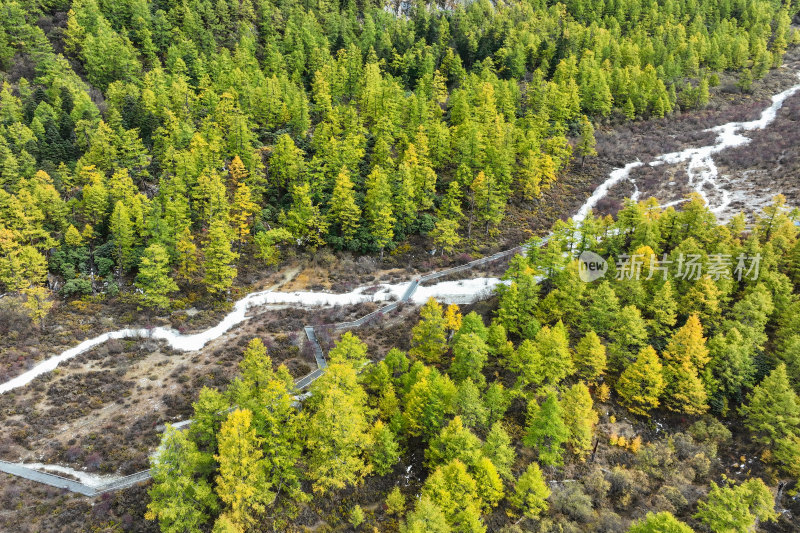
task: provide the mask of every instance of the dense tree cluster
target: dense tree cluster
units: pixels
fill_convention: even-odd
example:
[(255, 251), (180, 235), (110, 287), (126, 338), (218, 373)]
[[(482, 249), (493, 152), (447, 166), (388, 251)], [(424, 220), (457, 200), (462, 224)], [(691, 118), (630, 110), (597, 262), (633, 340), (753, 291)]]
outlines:
[[(754, 444), (769, 445), (760, 457), (776, 475), (800, 475), (800, 404), (796, 358), (800, 245), (796, 211), (787, 209), (780, 197), (747, 232), (740, 216), (721, 226), (696, 195), (680, 210), (660, 208), (651, 201), (627, 203), (616, 219), (588, 217), (579, 227), (559, 222), (547, 244), (514, 259), (498, 289), (499, 302), (490, 323), (473, 311), (463, 315), (457, 305), (444, 307), (431, 298), (420, 310), (420, 319), (410, 333), (410, 351), (392, 349), (375, 363), (369, 363), (367, 346), (351, 333), (343, 334), (329, 354), (329, 366), (304, 400), (296, 396), (284, 367), (274, 370), (261, 340), (251, 341), (240, 364), (241, 376), (223, 393), (205, 388), (195, 406), (194, 422), (187, 432), (168, 430), (153, 461), (155, 471), (149, 517), (158, 519), (164, 532), (191, 529), (202, 521), (243, 531), (290, 519), (311, 493), (320, 498), (362, 483), (367, 476), (398, 476), (400, 465), (416, 455), (424, 460), (418, 493), (399, 524), (399, 531), (486, 532), (485, 518), (500, 507), (509, 516), (548, 529), (550, 511), (589, 520), (592, 497), (558, 478), (565, 466), (592, 462), (600, 436), (595, 402), (617, 401), (642, 419), (672, 411), (695, 421), (688, 434), (669, 436), (665, 444), (612, 437), (612, 445), (628, 446), (641, 473), (669, 468), (708, 472), (718, 444), (732, 436), (714, 417), (741, 416)], [(716, 531), (751, 531), (755, 524), (776, 519), (771, 492), (759, 477), (737, 483), (712, 484), (707, 495), (681, 517)], [(760, 269), (739, 277), (733, 263), (730, 275), (682, 277), (683, 255), (760, 257)], [(588, 248), (613, 260), (606, 280), (585, 283), (578, 278), (577, 255)], [(631, 474), (617, 466), (582, 480), (582, 486), (601, 493), (631, 490)], [(663, 510), (630, 523), (631, 532), (692, 531), (690, 526)], [(648, 260), (640, 277), (628, 276), (619, 256)], [(402, 514), (407, 502), (397, 488), (386, 497), (390, 514)], [(355, 506), (347, 519), (360, 525), (365, 519), (363, 508)]]
[[(798, 326), (797, 269), (800, 247), (796, 222), (800, 213), (789, 209), (780, 195), (750, 231), (744, 231), (744, 217), (736, 216), (727, 225), (718, 225), (698, 194), (689, 198), (682, 211), (659, 208), (654, 201), (628, 202), (615, 219), (589, 217), (579, 225), (559, 222), (545, 249), (532, 248), (527, 259), (519, 258), (505, 275), (511, 284), (499, 288), (500, 302), (495, 321), (519, 341), (518, 348), (507, 353), (504, 365), (516, 374), (517, 387), (527, 388), (559, 382), (574, 373), (591, 384), (612, 385), (619, 402), (635, 413), (646, 416), (657, 407), (687, 415), (713, 414), (724, 416), (741, 415), (756, 441), (774, 446), (769, 459), (794, 476), (798, 471), (800, 408), (796, 385), (800, 380), (795, 354)], [(588, 249), (609, 258), (610, 272), (603, 279), (587, 285), (578, 278), (578, 262), (570, 259)], [(549, 276), (542, 284), (535, 283), (538, 275)]]
[[(430, 233), (436, 247), (449, 252), (476, 232), (491, 232), (501, 221), (510, 198), (534, 199), (559, 175), (575, 151), (581, 160), (594, 153), (592, 121), (608, 116), (647, 117), (704, 105), (716, 70), (741, 71), (745, 80), (757, 79), (778, 63), (791, 40), (790, 18), (798, 6), (769, 0), (659, 3), (653, 0), (614, 2), (475, 1), (454, 6), (413, 2), (402, 16), (372, 2), (320, 3), (266, 0), (161, 2), (76, 0), (39, 3), (3, 0), (0, 27), (0, 69), (5, 73), (0, 95), (0, 291), (16, 293), (42, 285), (48, 272), (60, 278), (62, 296), (115, 290), (135, 277), (145, 306), (164, 307), (177, 287), (198, 283), (211, 295), (225, 295), (237, 273), (236, 262), (242, 252), (274, 265), (282, 248), (291, 244), (312, 249), (324, 244), (363, 252), (387, 250), (413, 233)], [(23, 295), (41, 315), (39, 292)]]

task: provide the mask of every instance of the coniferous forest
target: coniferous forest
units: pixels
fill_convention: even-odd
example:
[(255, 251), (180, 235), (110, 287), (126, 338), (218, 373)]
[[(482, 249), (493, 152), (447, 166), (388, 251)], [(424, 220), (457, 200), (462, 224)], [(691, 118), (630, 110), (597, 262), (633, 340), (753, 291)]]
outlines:
[(510, 200), (535, 200), (574, 159), (593, 154), (593, 121), (659, 117), (705, 105), (719, 71), (737, 71), (742, 83), (751, 83), (779, 64), (789, 42), (797, 38), (789, 23), (798, 6), (768, 1), (563, 3), (514, 2), (495, 6), (486, 1), (448, 6), (413, 4), (399, 15), (389, 6), (251, 2), (91, 2), (3, 3), (0, 66), (6, 74), (0, 98), (2, 130), (0, 283), (6, 292), (25, 291), (38, 303), (47, 297), (40, 289), (48, 274), (59, 277), (59, 296), (66, 297), (117, 291), (131, 280), (143, 291), (143, 305), (161, 308), (178, 288), (195, 284), (214, 299), (232, 287), (239, 255), (254, 255), (267, 264), (278, 262), (283, 245), (382, 253), (418, 233), (430, 234), (437, 247), (451, 251), (464, 239), (500, 226)]
[[(287, 367), (274, 368), (263, 342), (256, 337), (245, 346), (239, 366), (242, 374), (221, 390), (202, 388), (194, 405), (190, 430), (166, 429), (154, 468), (147, 518), (158, 520), (162, 531), (186, 531), (214, 522), (214, 531), (286, 530), (306, 504), (383, 476), (395, 483), (369, 521), (359, 503), (334, 507), (341, 522), (403, 532), (452, 531), (630, 531), (641, 532), (750, 531), (778, 520), (773, 493), (764, 481), (786, 483), (800, 475), (800, 334), (797, 291), (800, 243), (794, 217), (778, 200), (747, 234), (741, 216), (720, 226), (697, 196), (682, 211), (629, 202), (615, 221), (593, 218), (585, 222), (579, 244), (573, 231), (556, 232), (541, 253), (515, 256), (487, 316), (428, 300), (401, 348), (375, 354), (352, 332), (343, 333), (328, 354), (329, 364), (299, 411)], [(592, 285), (582, 283), (570, 250), (580, 247), (618, 257), (664, 257), (662, 270), (648, 280), (619, 275)], [(757, 275), (749, 262), (722, 275), (680, 276), (680, 256), (760, 257)], [(724, 464), (731, 446), (759, 455), (763, 470), (756, 475), (740, 470), (729, 478)], [(681, 431), (665, 431), (653, 417), (678, 425)], [(400, 474), (422, 470), (414, 481)]]
[[(521, 532), (789, 532), (800, 528), (800, 358), (800, 107), (797, 0), (530, 0), (442, 2), (342, 2), (278, 0), (0, 0), (0, 531), (250, 532), (254, 531)], [(21, 467), (60, 476), (93, 489), (149, 469), (140, 482), (88, 495), (20, 472)], [(431, 282), (419, 282), (421, 275), (483, 258), (491, 260)], [(603, 262), (603, 276), (587, 280), (588, 256)], [(336, 327), (372, 312), (373, 319), (356, 327)]]

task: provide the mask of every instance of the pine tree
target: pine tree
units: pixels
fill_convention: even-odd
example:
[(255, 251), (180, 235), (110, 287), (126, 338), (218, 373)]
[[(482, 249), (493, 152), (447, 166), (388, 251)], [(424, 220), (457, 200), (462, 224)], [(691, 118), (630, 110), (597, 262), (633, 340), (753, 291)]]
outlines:
[(697, 106), (700, 108), (705, 108), (708, 104), (710, 100), (710, 95), (708, 78), (704, 76), (700, 81), (698, 88), (698, 93)]
[(567, 442), (574, 454), (582, 459), (591, 451), (594, 432), (594, 427), (599, 419), (593, 408), (593, 403), (589, 390), (585, 384), (579, 382), (566, 390), (561, 401), (564, 414), (564, 422), (568, 429), (570, 435)]
[(441, 508), (448, 522), (455, 531), (485, 531), (480, 522), (480, 512), (481, 502), (477, 492), (477, 485), (474, 479), (469, 473), (466, 466), (460, 461), (456, 459), (447, 464), (439, 467), (428, 477), (420, 493), (421, 498), (429, 497), (433, 503)]
[(463, 317), (457, 304), (450, 304), (445, 311), (444, 318), (445, 323), (444, 326), (449, 333), (450, 337), (458, 333), (462, 325)]
[(536, 317), (536, 313), (538, 305), (538, 287), (532, 275), (524, 273), (507, 287), (503, 286), (498, 289), (500, 300), (497, 312), (497, 318), (509, 334), (516, 335), (525, 339), (533, 339), (540, 329), (540, 324)]
[(710, 491), (705, 501), (699, 501), (698, 506), (698, 511), (694, 518), (701, 520), (711, 531), (728, 531), (742, 533), (755, 530), (757, 522), (776, 521), (778, 516), (774, 509), (774, 500), (771, 492), (761, 479), (752, 478), (737, 486), (720, 487), (712, 481)]
[(656, 513), (648, 512), (645, 518), (637, 522), (629, 529), (627, 533), (693, 533), (692, 528), (677, 519), (668, 510)]
[(455, 412), (463, 419), (465, 424), (469, 427), (476, 428), (483, 428), (487, 425), (489, 413), (481, 398), (481, 393), (479, 388), (469, 377), (458, 385), (458, 390), (454, 402)]
[(286, 227), (298, 241), (314, 250), (319, 246), (325, 244), (325, 239), (328, 229), (328, 224), (325, 218), (321, 214), (318, 206), (314, 205), (310, 196), (310, 187), (308, 183), (303, 183), (294, 187), (292, 191), (293, 204), (286, 216)]
[(453, 361), (449, 370), (450, 375), (458, 382), (462, 381), (466, 379), (470, 379), (481, 387), (485, 385), (485, 378), (482, 373), (483, 368), (488, 359), (488, 348), (485, 342), (476, 333), (466, 333), (457, 335), (453, 347)]
[(612, 330), (620, 312), (620, 305), (619, 300), (609, 282), (603, 279), (597, 286), (588, 296), (589, 302), (589, 307), (586, 313), (584, 313), (584, 331), (593, 331), (599, 336), (611, 340), (615, 338), (610, 334)]
[(320, 120), (324, 120), (332, 111), (332, 100), (330, 83), (322, 72), (318, 71), (314, 73), (314, 77), (312, 85), (312, 91), (314, 103), (314, 111), (319, 115)]
[(727, 409), (727, 405), (729, 400), (739, 404), (743, 402), (746, 391), (755, 385), (756, 368), (752, 346), (742, 335), (736, 327), (731, 327), (727, 332), (718, 334), (711, 338), (708, 343), (710, 362), (709, 366), (716, 389), (715, 397), (723, 412)]
[(359, 526), (363, 523), (365, 518), (364, 513), (360, 505), (356, 505), (351, 511), (350, 514), (349, 521), (353, 528), (357, 530)]
[(383, 259), (384, 248), (391, 242), (394, 236), (394, 227), (396, 220), (394, 216), (391, 199), (391, 189), (387, 174), (377, 165), (367, 178), (364, 215), (369, 223), (369, 229), (381, 254), (381, 259)]
[(128, 213), (128, 209), (122, 201), (118, 201), (115, 206), (112, 214), (110, 226), (111, 232), (114, 237), (114, 242), (116, 246), (116, 250), (118, 271), (118, 276), (121, 276), (123, 271), (127, 269), (131, 262), (134, 242), (134, 235), (132, 222)]
[(461, 207), (461, 190), (458, 181), (453, 180), (449, 185), (447, 193), (444, 197), (437, 212), (437, 222), (431, 234), (435, 245), (441, 249), (443, 253), (452, 253), (453, 249), (461, 242), (461, 238), (458, 233), (460, 226), (460, 221), (463, 217), (463, 213)]
[(497, 320), (493, 320), (489, 328), (487, 335), (487, 343), (490, 355), (498, 359), (499, 363), (504, 366), (508, 366), (511, 357), (513, 353), (513, 343), (508, 340), (508, 336), (505, 328)]
[(527, 517), (532, 519), (536, 519), (548, 509), (548, 499), (551, 492), (545, 480), (537, 463), (531, 463), (517, 481), (514, 494), (508, 498), (510, 503)]
[(252, 424), (262, 442), (267, 479), (276, 492), (287, 492), (291, 497), (302, 499), (300, 488), (300, 475), (298, 464), (302, 450), (301, 431), (304, 417), (297, 412), (293, 379), (283, 364), (273, 371), (273, 364), (261, 339), (255, 337), (249, 343), (239, 364), (242, 376), (230, 385), (228, 391), (231, 398), (238, 406), (246, 408), (252, 412), (253, 420)]
[(401, 455), (399, 445), (394, 434), (391, 429), (379, 419), (374, 425), (371, 431), (372, 435), (372, 447), (370, 451), (370, 462), (375, 472), (379, 475), (385, 475), (391, 472), (394, 466), (399, 460)]
[[(543, 318), (549, 316), (552, 321), (564, 322), (571, 327), (575, 326), (582, 321), (582, 316), (584, 312), (584, 296), (586, 285), (580, 278), (580, 263), (576, 260), (568, 263), (562, 270), (553, 273), (551, 278), (556, 287), (542, 300), (539, 311), (539, 316)], [(571, 242), (568, 246), (572, 246)]]
[(514, 354), (510, 358), (508, 368), (518, 374), (517, 382), (517, 386), (523, 388), (530, 385), (541, 385), (544, 381), (543, 364), (542, 357), (535, 343), (531, 340), (525, 339), (520, 344)]
[(94, 166), (82, 169), (88, 173), (89, 183), (83, 187), (83, 211), (85, 218), (90, 225), (97, 226), (102, 225), (106, 218), (109, 205), (109, 193), (104, 183), (102, 175), (94, 170)]
[(666, 386), (664, 393), (666, 407), (671, 410), (688, 414), (701, 414), (708, 409), (706, 391), (698, 376), (709, 360), (709, 353), (702, 335), (702, 328), (697, 314), (691, 314), (684, 325), (671, 338), (662, 355), (664, 362), (664, 374)]
[(417, 501), (414, 511), (408, 513), (405, 523), (401, 525), (400, 529), (401, 533), (451, 533), (453, 530), (449, 524), (441, 508), (427, 496), (423, 496)]
[(529, 149), (520, 157), (521, 161), (518, 175), (519, 189), (524, 199), (529, 200), (533, 200), (541, 196), (542, 189), (551, 184), (556, 178), (557, 169), (556, 164), (552, 157), (548, 153), (543, 153), (538, 149)]
[(258, 250), (256, 254), (268, 266), (275, 266), (281, 261), (281, 250), (278, 245), (285, 245), (294, 242), (292, 235), (286, 228), (274, 228), (267, 231), (255, 234), (255, 243)]
[(648, 411), (659, 406), (659, 400), (664, 390), (664, 382), (662, 365), (656, 352), (652, 347), (648, 346), (641, 349), (635, 361), (626, 368), (621, 375), (616, 385), (616, 389), (622, 403), (632, 412), (644, 416), (649, 416)]
[(138, 192), (129, 174), (127, 169), (120, 169), (115, 172), (108, 181), (109, 201), (111, 205), (116, 205), (117, 202), (121, 201), (127, 205), (131, 202)]
[(179, 288), (169, 275), (169, 258), (166, 250), (161, 244), (152, 244), (145, 250), (140, 262), (139, 271), (136, 278), (136, 287), (142, 291), (140, 298), (143, 304), (149, 307), (164, 309), (170, 304), (168, 295)]
[(538, 461), (547, 465), (563, 465), (563, 446), (568, 440), (570, 436), (569, 430), (564, 421), (564, 412), (555, 394), (550, 392), (540, 406), (535, 400), (530, 402), (528, 406), (528, 422), (524, 441), (525, 445), (538, 451)]
[(292, 138), (287, 134), (283, 134), (279, 136), (274, 148), (269, 163), (269, 172), (278, 186), (291, 191), (296, 186), (300, 185), (302, 176), (304, 169), (304, 153), (295, 144)]
[(176, 272), (178, 280), (188, 281), (193, 280), (198, 271), (198, 262), (197, 258), (198, 252), (197, 247), (194, 242), (194, 238), (188, 225), (180, 231), (177, 242), (175, 244), (175, 250), (177, 257), (177, 267)]
[(487, 337), (488, 331), (484, 323), (483, 318), (474, 311), (472, 311), (462, 318), (461, 327), (452, 340), (457, 341), (459, 336), (471, 333), (477, 335), (480, 339), (485, 341)]
[(632, 101), (629, 97), (625, 103), (623, 107), (623, 113), (629, 120), (633, 120), (636, 116), (636, 110)]
[(621, 371), (627, 367), (634, 358), (634, 354), (646, 345), (647, 339), (646, 323), (637, 307), (629, 304), (621, 310), (615, 317), (609, 336), (612, 341), (608, 348), (611, 368), (617, 371)]
[(444, 427), (436, 438), (432, 439), (425, 453), (426, 465), (430, 468), (446, 464), (454, 460), (458, 460), (469, 466), (475, 465), (481, 455), (481, 441), (470, 429), (464, 426), (460, 416), (455, 416), (446, 427)]
[(240, 157), (236, 154), (231, 161), (229, 168), (230, 181), (233, 186), (234, 190), (237, 189), (240, 184), (244, 183), (248, 176), (248, 172)]
[(755, 440), (764, 444), (774, 443), (788, 436), (795, 435), (800, 435), (800, 400), (790, 385), (786, 371), (786, 365), (781, 363), (756, 387), (748, 398), (747, 403), (740, 408), (740, 413), (745, 419), (745, 425), (754, 435)]
[(471, 184), (471, 189), (473, 201), (473, 207), (470, 214), (468, 232), (468, 238), (471, 238), (471, 226), (472, 222), (475, 217), (485, 224), (485, 230), (488, 235), (491, 226), (495, 226), (500, 223), (504, 215), (504, 207), (505, 201), (501, 196), (498, 184), (496, 180), (493, 176), (485, 174), (481, 170)]
[[(744, 335), (746, 343), (756, 350), (762, 350), (768, 339), (765, 329), (773, 313), (780, 307), (788, 312), (788, 301), (782, 298), (782, 294), (788, 295), (791, 291), (787, 284), (783, 290), (774, 285), (770, 290), (763, 283), (759, 283), (747, 294), (733, 305), (724, 326), (729, 327), (732, 323)], [(773, 301), (773, 292), (776, 296)], [(787, 303), (781, 303), (783, 299)]]
[(439, 218), (430, 234), (435, 245), (444, 253), (450, 254), (454, 251), (456, 246), (461, 242), (461, 238), (458, 234), (459, 225), (458, 220), (446, 218)]
[(214, 522), (214, 526), (211, 533), (242, 533), (243, 529), (234, 523), (228, 513), (224, 513), (219, 515), (216, 521)]
[(237, 274), (237, 269), (233, 264), (238, 258), (238, 254), (232, 251), (226, 221), (218, 219), (212, 222), (208, 233), (207, 242), (203, 248), (204, 264), (204, 281), (207, 291), (213, 295), (221, 294), (228, 290)]
[(255, 525), (257, 518), (274, 499), (275, 495), (266, 477), (266, 468), (261, 447), (262, 443), (251, 424), (252, 418), (250, 411), (237, 409), (230, 414), (220, 429), (218, 440), (218, 453), (215, 458), (219, 464), (219, 473), (216, 479), (216, 492), (226, 507), (226, 514), (232, 523), (244, 531)]
[(560, 322), (552, 328), (545, 326), (540, 329), (535, 338), (536, 349), (541, 357), (541, 371), (546, 383), (557, 384), (574, 372), (574, 367), (569, 349), (566, 327)]
[(208, 228), (216, 221), (222, 220), (227, 223), (230, 211), (226, 188), (219, 173), (217, 172), (205, 172), (198, 177), (197, 186), (192, 189), (193, 208), (197, 213), (200, 221), (203, 227)]
[(399, 165), (395, 174), (394, 179), (393, 210), (398, 221), (402, 227), (408, 227), (415, 221), (417, 213), (417, 208), (415, 198), (415, 187), (411, 170), (408, 164), (404, 162)]
[(503, 482), (496, 468), (490, 459), (486, 457), (481, 457), (471, 470), (476, 483), (478, 497), (483, 503), (482, 507), (484, 512), (489, 512), (496, 507), (504, 495), (504, 489)]
[(685, 294), (683, 298), (683, 303), (682, 310), (686, 313), (693, 314), (697, 314), (702, 324), (713, 325), (721, 322), (721, 314), (720, 299), (722, 295), (720, 290), (711, 277), (706, 275), (697, 280)]
[(405, 509), (406, 501), (405, 497), (398, 486), (395, 486), (386, 498), (385, 502), (387, 509), (387, 513), (391, 515), (400, 515), (403, 511)]
[(429, 440), (439, 433), (446, 416), (454, 411), (454, 400), (457, 394), (457, 388), (447, 375), (443, 376), (434, 371), (429, 371), (412, 383), (408, 392), (403, 399), (404, 400), (403, 423), (405, 430), (409, 435), (421, 437), (425, 440)]
[(581, 120), (580, 125), (580, 137), (576, 149), (578, 154), (581, 158), (581, 167), (583, 167), (586, 156), (597, 156), (597, 151), (595, 150), (596, 142), (594, 134), (594, 127), (587, 117), (584, 115)]
[(677, 320), (677, 313), (678, 305), (675, 299), (671, 282), (667, 279), (649, 301), (649, 311), (652, 317), (648, 324), (651, 334), (651, 339), (655, 341), (666, 337), (675, 325)]
[(348, 172), (346, 168), (342, 168), (335, 180), (333, 192), (330, 203), (330, 207), (328, 215), (332, 224), (339, 226), (342, 235), (346, 241), (352, 240), (359, 226), (359, 222), (361, 215), (361, 210), (356, 203), (353, 185)]
[(606, 353), (606, 349), (594, 331), (590, 331), (579, 341), (575, 351), (575, 364), (579, 376), (583, 379), (589, 382), (598, 382), (605, 372), (607, 364)]
[[(242, 359), (239, 363), (239, 367), (241, 371), (241, 379), (245, 393), (249, 397), (258, 398), (259, 393), (264, 389), (275, 376), (271, 359), (268, 355), (266, 347), (261, 339), (257, 337), (250, 340), (242, 355)], [(248, 403), (244, 397), (237, 396), (237, 403)], [(261, 403), (260, 399), (253, 403)]]
[(331, 349), (328, 355), (328, 359), (333, 363), (342, 363), (351, 365), (354, 369), (358, 371), (369, 362), (367, 355), (368, 346), (358, 338), (358, 337), (350, 332), (345, 332), (337, 342), (333, 349)]
[(222, 423), (227, 419), (230, 403), (224, 395), (215, 389), (204, 387), (199, 392), (197, 401), (192, 404), (193, 410), (192, 423), (188, 431), (191, 440), (196, 444), (198, 449), (203, 455), (202, 459), (205, 467), (210, 467), (213, 462), (213, 455), (217, 449), (217, 440)]
[(511, 438), (503, 427), (500, 422), (495, 422), (486, 437), (485, 443), (482, 448), (482, 453), (491, 460), (500, 475), (506, 479), (511, 479), (512, 475), (511, 469), (515, 461), (516, 457)]
[(149, 490), (150, 501), (145, 516), (146, 520), (157, 520), (161, 531), (171, 533), (199, 530), (211, 517), (218, 507), (217, 499), (210, 484), (201, 476), (202, 458), (195, 444), (188, 438), (187, 434), (168, 424), (162, 438), (158, 453), (151, 456), (151, 466), (152, 484)]
[(443, 311), (441, 305), (431, 297), (420, 310), (420, 320), (412, 330), (411, 348), (408, 354), (429, 363), (439, 362), (447, 347)]
[(79, 247), (82, 243), (82, 238), (80, 233), (74, 225), (70, 224), (65, 232), (64, 238), (65, 242), (68, 246), (75, 247)]
[(251, 218), (254, 212), (258, 207), (253, 200), (250, 188), (243, 180), (237, 183), (231, 208), (230, 220), (236, 236), (238, 245), (242, 245), (250, 232)]
[(53, 302), (50, 298), (51, 294), (49, 290), (44, 287), (36, 286), (23, 289), (22, 293), (25, 297), (24, 307), (28, 311), (28, 315), (32, 322), (39, 325), (41, 330), (44, 326), (44, 320), (50, 310), (53, 306)]
[(452, 220), (459, 221), (464, 217), (462, 207), (461, 208), (462, 194), (461, 187), (458, 181), (452, 180), (448, 186), (447, 192), (442, 199), (437, 213), (437, 217)]
[(503, 419), (511, 403), (513, 394), (505, 389), (501, 382), (493, 382), (486, 390), (483, 396), (483, 403), (485, 407), (487, 415), (486, 421), (486, 425), (490, 425)]
[(309, 413), (305, 444), (310, 453), (307, 459), (308, 473), (314, 492), (323, 494), (331, 490), (357, 484), (372, 470), (367, 460), (368, 452), (373, 446), (367, 409), (366, 393), (358, 382), (356, 370), (352, 362), (341, 357), (331, 361), (322, 377), (315, 381), (312, 388), (312, 395), (307, 402)]
[(427, 156), (427, 138), (421, 130), (415, 138), (415, 143), (410, 143), (406, 149), (403, 158), (402, 164), (407, 165), (414, 184), (414, 199), (416, 203), (416, 208), (419, 212), (433, 207), (437, 178), (436, 174), (430, 166)]
[(800, 473), (800, 436), (794, 435), (789, 435), (775, 443), (772, 454), (774, 461), (780, 465), (782, 471), (788, 475), (796, 478)]

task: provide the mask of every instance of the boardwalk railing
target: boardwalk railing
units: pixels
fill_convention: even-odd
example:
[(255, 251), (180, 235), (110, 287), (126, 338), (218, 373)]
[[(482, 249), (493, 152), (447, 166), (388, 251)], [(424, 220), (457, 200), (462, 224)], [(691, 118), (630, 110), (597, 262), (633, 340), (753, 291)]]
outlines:
[(0, 461), (0, 472), (2, 472), (47, 485), (68, 490), (85, 496), (92, 497), (129, 487), (151, 478), (150, 470), (141, 471), (131, 475), (120, 478), (105, 484), (97, 485), (88, 485), (81, 482), (51, 473), (45, 472), (21, 465)]
[[(22, 465), (0, 461), (0, 472), (2, 472), (90, 497), (98, 496), (102, 494), (127, 488), (151, 479), (150, 469), (145, 470), (123, 477), (102, 485), (88, 485), (78, 481)], [(402, 305), (411, 301), (420, 284), (474, 268), (524, 251), (524, 247), (520, 246), (475, 260), (465, 264), (421, 276), (412, 280), (399, 301), (392, 302), (355, 320), (328, 325), (337, 330), (357, 328), (395, 310)], [(314, 353), (317, 368), (308, 374), (294, 381), (297, 391), (302, 391), (310, 387), (316, 379), (322, 376), (327, 365), (324, 352), (317, 338), (315, 326), (305, 325), (304, 331)], [(186, 428), (192, 423), (190, 419), (171, 424), (175, 428)], [(298, 402), (306, 395), (299, 395)]]

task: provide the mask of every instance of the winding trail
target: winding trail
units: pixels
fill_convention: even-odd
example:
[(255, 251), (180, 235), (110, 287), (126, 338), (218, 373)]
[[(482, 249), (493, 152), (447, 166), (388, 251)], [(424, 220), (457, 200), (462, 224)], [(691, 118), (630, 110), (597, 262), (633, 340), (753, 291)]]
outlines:
[[(170, 328), (124, 329), (99, 335), (40, 363), (28, 371), (0, 385), (0, 394), (22, 387), (42, 375), (53, 370), (61, 363), (77, 356), (111, 339), (144, 338), (163, 340), (174, 349), (194, 352), (251, 317), (246, 315), (250, 308), (271, 304), (295, 304), (309, 306), (326, 306), (394, 300), (387, 305), (355, 321), (331, 325), (336, 329), (357, 327), (382, 316), (407, 302), (421, 303), (432, 297), (450, 303), (468, 303), (489, 295), (500, 280), (496, 278), (480, 278), (442, 282), (427, 287), (421, 284), (524, 251), (523, 247), (516, 247), (463, 265), (423, 276), (406, 283), (376, 286), (362, 287), (345, 294), (314, 292), (277, 292), (273, 288), (250, 294), (235, 303), (234, 309), (215, 326), (200, 333), (184, 335)], [(648, 164), (653, 167), (665, 164), (687, 163), (689, 183), (704, 199), (714, 214), (721, 214), (731, 203), (730, 193), (722, 187), (713, 155), (726, 149), (744, 145), (752, 141), (742, 133), (764, 129), (775, 120), (778, 111), (787, 99), (800, 91), (800, 83), (772, 97), (772, 104), (763, 110), (758, 120), (728, 123), (705, 130), (717, 133), (715, 143), (707, 146), (688, 148), (680, 152), (662, 154)], [(25, 464), (0, 461), (0, 471), (89, 496), (129, 487), (149, 479), (149, 470), (124, 477), (98, 477), (58, 465)], [(638, 160), (612, 171), (607, 179), (591, 195), (572, 218), (578, 226), (614, 186), (626, 180), (636, 184), (630, 173), (645, 164)], [(305, 390), (323, 373), (326, 366), (325, 356), (316, 338), (314, 326), (304, 326), (304, 332), (313, 346), (318, 368), (294, 382), (298, 390)], [(73, 475), (81, 481), (71, 480), (43, 470)], [(191, 420), (176, 423), (173, 427), (187, 427)]]

